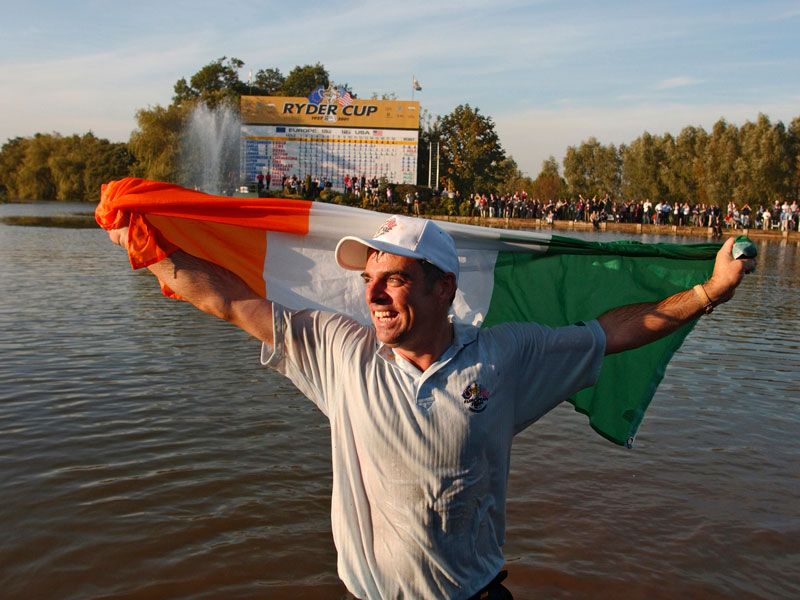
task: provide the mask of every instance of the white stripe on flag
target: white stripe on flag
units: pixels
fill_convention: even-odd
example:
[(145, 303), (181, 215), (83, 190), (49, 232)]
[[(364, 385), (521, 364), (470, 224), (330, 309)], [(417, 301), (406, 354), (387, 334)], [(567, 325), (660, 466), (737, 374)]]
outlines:
[[(370, 320), (364, 297), (363, 283), (358, 272), (344, 270), (335, 263), (334, 249), (339, 239), (347, 234), (370, 238), (388, 216), (377, 213), (316, 202), (311, 210), (308, 235), (302, 236), (272, 232), (267, 234), (266, 257), (264, 263), (264, 278), (269, 299), (293, 309), (308, 308), (322, 309), (347, 314), (366, 324)], [(460, 272), (459, 289), (451, 311), (459, 321), (480, 324), (485, 317), (492, 295), (494, 266), (497, 252), (488, 248), (499, 245), (493, 231), (482, 230), (488, 239), (470, 239), (469, 246), (481, 248), (459, 250)], [(459, 225), (453, 232), (457, 235), (464, 232)], [(452, 224), (442, 223), (443, 228), (452, 229)]]

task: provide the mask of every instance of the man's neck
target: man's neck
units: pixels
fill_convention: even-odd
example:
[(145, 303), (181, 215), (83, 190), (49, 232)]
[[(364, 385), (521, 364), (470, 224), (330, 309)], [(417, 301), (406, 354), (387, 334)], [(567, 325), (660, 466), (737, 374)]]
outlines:
[(440, 358), (453, 342), (454, 336), (454, 325), (448, 320), (445, 325), (436, 337), (434, 343), (430, 344), (424, 349), (408, 348), (398, 347), (394, 349), (398, 354), (415, 366), (422, 372), (426, 370)]

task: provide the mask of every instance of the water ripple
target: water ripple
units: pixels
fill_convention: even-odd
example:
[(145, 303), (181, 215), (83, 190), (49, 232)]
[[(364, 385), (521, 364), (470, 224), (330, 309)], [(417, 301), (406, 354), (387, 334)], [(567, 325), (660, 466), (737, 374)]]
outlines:
[[(258, 367), (258, 343), (184, 305), (161, 298), (150, 275), (130, 272), (124, 256), (106, 243), (102, 231), (0, 227), (0, 492), (0, 561), (4, 596), (46, 598), (332, 598), (341, 596), (329, 523), (330, 453), (326, 420), (286, 380)], [(800, 341), (797, 336), (800, 263), (797, 245), (760, 243), (759, 266), (732, 303), (701, 320), (673, 361), (645, 419), (634, 450), (617, 448), (588, 431), (585, 418), (563, 405), (519, 436), (513, 452), (506, 548), (513, 590), (518, 598), (639, 597), (791, 598), (800, 596), (800, 479), (796, 461), (800, 451)], [(38, 207), (13, 207), (23, 212), (55, 210)]]

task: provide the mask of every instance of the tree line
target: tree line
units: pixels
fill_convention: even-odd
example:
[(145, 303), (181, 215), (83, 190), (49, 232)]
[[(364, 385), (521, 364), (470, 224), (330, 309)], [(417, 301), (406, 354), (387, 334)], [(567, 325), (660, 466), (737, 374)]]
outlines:
[(760, 114), (754, 122), (749, 121), (738, 127), (720, 119), (708, 133), (702, 127), (686, 126), (676, 137), (668, 133), (661, 136), (645, 133), (626, 145), (604, 145), (592, 138), (575, 147), (569, 147), (564, 158), (564, 173), (570, 195), (581, 194), (585, 197), (601, 196), (607, 193), (616, 198), (682, 201), (723, 206), (732, 201), (739, 205), (746, 203), (756, 206), (800, 197), (800, 117), (795, 117), (787, 128), (782, 122), (772, 123), (766, 115)]
[(330, 76), (322, 64), (296, 66), (286, 77), (276, 68), (259, 69), (249, 81), (241, 81), (238, 73), (245, 63), (237, 58), (221, 57), (204, 66), (188, 79), (182, 78), (175, 83), (172, 101), (168, 106), (157, 105), (136, 110), (137, 126), (126, 143), (114, 143), (97, 137), (90, 132), (83, 135), (63, 136), (57, 133), (38, 133), (34, 136), (9, 139), (0, 149), (0, 200), (98, 201), (101, 183), (130, 176), (185, 184), (179, 158), (185, 122), (196, 104), (203, 103), (212, 108), (226, 104), (238, 111), (238, 100), (241, 95), (269, 95), (306, 96), (317, 86), (330, 84)]
[(115, 143), (96, 137), (91, 132), (83, 135), (62, 136), (58, 134), (37, 134), (28, 138), (18, 137), (8, 140), (0, 149), (0, 200), (37, 200), (98, 201), (100, 185), (108, 181), (126, 176), (135, 160), (126, 143)]
[[(554, 156), (544, 161), (536, 179), (525, 175), (502, 146), (491, 117), (465, 103), (447, 115), (434, 117), (423, 111), (419, 135), (418, 182), (427, 182), (429, 170), (435, 173), (437, 158), (439, 177), (433, 187), (459, 192), (462, 198), (474, 193), (511, 193), (524, 191), (531, 197), (546, 201), (581, 195), (587, 198), (608, 195), (616, 198), (684, 200), (722, 205), (729, 201), (757, 203), (800, 196), (800, 116), (787, 125), (771, 122), (765, 114), (738, 127), (720, 119), (708, 133), (701, 127), (686, 127), (676, 136), (645, 133), (628, 144), (606, 146), (593, 137), (566, 150), (562, 170)], [(187, 118), (199, 102), (212, 108), (224, 105), (236, 110), (241, 95), (307, 96), (313, 89), (333, 83), (323, 64), (296, 66), (286, 75), (274, 67), (250, 71), (245, 82), (238, 75), (246, 63), (236, 58), (221, 57), (175, 83), (171, 104), (140, 108), (136, 113), (137, 126), (126, 143), (112, 143), (91, 134), (64, 136), (54, 133), (9, 139), (0, 149), (0, 199), (97, 201), (102, 182), (129, 176), (186, 184), (186, 173), (181, 170), (180, 152)], [(336, 84), (351, 91), (349, 84)]]

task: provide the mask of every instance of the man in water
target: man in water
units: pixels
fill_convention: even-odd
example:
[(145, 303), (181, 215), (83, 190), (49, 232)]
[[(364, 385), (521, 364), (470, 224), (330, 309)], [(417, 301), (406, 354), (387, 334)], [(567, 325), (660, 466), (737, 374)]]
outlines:
[[(596, 381), (604, 355), (631, 349), (659, 339), (731, 298), (743, 275), (754, 267), (753, 260), (733, 260), (731, 238), (718, 253), (712, 277), (703, 284), (656, 302), (623, 306), (604, 313), (595, 320), (566, 327), (550, 328), (530, 323), (505, 324), (483, 329), (453, 321), (447, 316), (457, 288), (459, 265), (453, 239), (432, 221), (398, 216), (388, 219), (373, 238), (344, 237), (336, 248), (336, 260), (342, 268), (360, 271), (373, 325), (365, 326), (344, 315), (310, 310), (292, 311), (259, 296), (232, 272), (179, 251), (149, 268), (163, 283), (201, 310), (235, 324), (263, 342), (261, 362), (286, 375), (330, 419), (333, 471), (332, 530), (338, 553), (338, 574), (354, 598), (511, 598), (502, 581), (506, 493), (512, 437), (568, 397)], [(127, 230), (114, 230), (109, 237), (124, 248)]]

